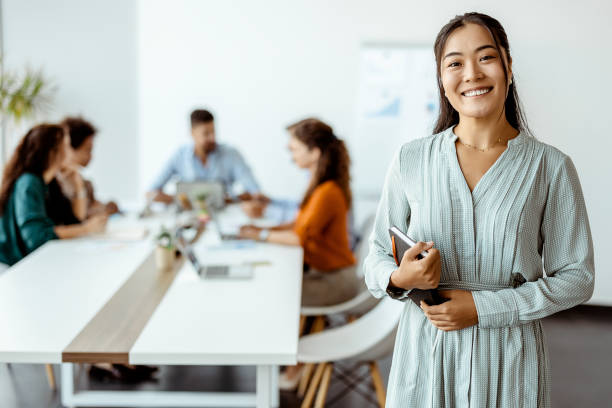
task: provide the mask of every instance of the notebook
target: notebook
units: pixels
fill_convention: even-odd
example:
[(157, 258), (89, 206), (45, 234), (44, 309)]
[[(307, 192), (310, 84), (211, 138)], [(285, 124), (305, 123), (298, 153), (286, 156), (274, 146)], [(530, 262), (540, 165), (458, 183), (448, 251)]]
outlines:
[[(405, 234), (397, 227), (393, 226), (389, 230), (392, 244), (393, 256), (398, 267), (405, 252), (410, 248), (416, 244), (416, 242)], [(447, 299), (442, 297), (436, 289), (426, 289), (428, 290), (414, 288), (414, 289), (407, 291), (402, 291), (405, 295), (413, 301), (419, 308), (421, 300), (430, 305), (435, 305), (443, 303), (449, 299)], [(427, 252), (423, 250), (417, 257), (417, 259), (421, 259), (427, 256)]]

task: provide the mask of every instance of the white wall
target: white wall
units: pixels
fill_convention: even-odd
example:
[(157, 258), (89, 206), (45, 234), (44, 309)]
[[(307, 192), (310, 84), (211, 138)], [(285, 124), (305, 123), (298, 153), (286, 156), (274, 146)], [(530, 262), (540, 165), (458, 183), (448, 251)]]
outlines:
[(159, 1), (141, 0), (139, 16), (141, 163), (141, 188), (151, 181), (154, 172), (175, 146), (188, 140), (188, 113), (195, 106), (211, 107), (217, 115), (218, 137), (223, 141), (240, 146), (266, 191), (273, 195), (299, 196), (304, 184), (285, 151), (286, 137), (284, 126), (307, 115), (317, 115), (333, 124), (339, 135), (355, 134), (354, 121), (357, 96), (359, 46), (365, 42), (391, 42), (431, 44), (441, 26), (456, 14), (476, 10), (492, 14), (504, 24), (511, 42), (517, 86), (525, 105), (530, 125), (538, 138), (559, 147), (573, 158), (582, 180), (595, 240), (597, 279), (594, 301), (612, 304), (612, 259), (605, 253), (612, 248), (611, 186), (612, 162), (608, 157), (612, 149), (609, 133), (611, 126), (609, 96), (612, 90), (608, 76), (612, 58), (608, 51), (612, 30), (609, 20), (612, 15), (612, 5), (603, 1), (534, 1), (520, 0), (512, 2), (442, 1), (427, 2), (350, 0), (336, 1), (319, 0), (295, 2), (277, 1)]
[(529, 121), (537, 137), (562, 149), (573, 158), (581, 178), (589, 212), (595, 242), (597, 279), (594, 301), (612, 305), (612, 259), (605, 255), (612, 247), (611, 187), (612, 163), (608, 158), (612, 143), (608, 134), (612, 124), (609, 97), (612, 93), (612, 83), (607, 79), (612, 60), (610, 52), (612, 4), (602, 1), (536, 1), (518, 0), (513, 2), (441, 1), (424, 2), (383, 0), (241, 1), (97, 0), (81, 1), (3, 0), (6, 63), (9, 67), (40, 66), (55, 79), (58, 89), (53, 111), (45, 116), (52, 121), (67, 114), (82, 113), (100, 127), (91, 174), (101, 195), (126, 201), (138, 199), (172, 149), (188, 140), (188, 113), (196, 106), (208, 106), (216, 113), (219, 139), (240, 147), (267, 192), (275, 196), (299, 197), (306, 178), (291, 165), (285, 146), (287, 138), (284, 128), (289, 122), (314, 114), (333, 124), (339, 136), (356, 135), (355, 120), (358, 86), (359, 48), (362, 43), (383, 42), (431, 44), (440, 27), (456, 14), (475, 9), (496, 16), (505, 26), (511, 42), (517, 85), (525, 105)]
[[(124, 202), (138, 199), (138, 142), (136, 22), (137, 5), (135, 1), (109, 0), (56, 0), (52, 1), (18, 0), (2, 0), (5, 65), (8, 69), (20, 69), (28, 65), (34, 68), (43, 68), (43, 72), (52, 79), (57, 91), (50, 111), (40, 116), (38, 120), (56, 121), (67, 115), (81, 114), (100, 130), (95, 143), (94, 159), (86, 172), (92, 177), (98, 193), (101, 197), (114, 197)], [(22, 128), (14, 139), (21, 137)]]

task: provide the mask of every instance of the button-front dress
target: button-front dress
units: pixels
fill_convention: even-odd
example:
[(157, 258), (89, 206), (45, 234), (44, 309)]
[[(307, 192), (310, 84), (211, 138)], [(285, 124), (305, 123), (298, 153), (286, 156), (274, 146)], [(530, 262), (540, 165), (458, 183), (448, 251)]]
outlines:
[(584, 200), (577, 174), (570, 157), (522, 132), (508, 143), (507, 148), (471, 192), (458, 163), (455, 144), (457, 137), (450, 128), (444, 132), (407, 143), (401, 148), (389, 167), (370, 242), (370, 252), (365, 261), (366, 283), (374, 296), (386, 296), (390, 275), (397, 267), (393, 259), (388, 228), (395, 225), (415, 240), (434, 241), (442, 259), (440, 288), (471, 290), (478, 314), (478, 325), (447, 333), (437, 329), (411, 300), (406, 301), (397, 334), (388, 388), (387, 407), (550, 407), (550, 376), (544, 337), (540, 319), (588, 300), (592, 294), (594, 282), (594, 263), (592, 239)]

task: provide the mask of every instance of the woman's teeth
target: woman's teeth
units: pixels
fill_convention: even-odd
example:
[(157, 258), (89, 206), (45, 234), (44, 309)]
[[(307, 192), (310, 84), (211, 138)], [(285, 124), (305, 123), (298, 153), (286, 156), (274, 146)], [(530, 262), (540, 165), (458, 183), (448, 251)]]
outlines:
[(468, 96), (468, 97), (481, 95), (487, 93), (491, 90), (491, 88), (487, 88), (487, 89), (474, 90), (468, 91), (463, 93), (464, 96)]

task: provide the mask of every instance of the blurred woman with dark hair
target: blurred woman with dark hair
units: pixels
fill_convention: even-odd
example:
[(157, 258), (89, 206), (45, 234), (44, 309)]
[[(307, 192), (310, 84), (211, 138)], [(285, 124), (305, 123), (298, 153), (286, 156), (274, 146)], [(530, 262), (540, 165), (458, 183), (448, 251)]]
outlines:
[(90, 163), (92, 156), (94, 137), (97, 131), (91, 123), (79, 117), (67, 117), (59, 124), (67, 131), (69, 142), (64, 163), (57, 174), (56, 178), (49, 183), (49, 193), (47, 199), (47, 212), (56, 225), (68, 225), (78, 223), (95, 214), (103, 214), (110, 215), (119, 211), (117, 204), (113, 202), (103, 203), (96, 199), (92, 183), (82, 177), (81, 170)]
[(31, 129), (22, 139), (5, 167), (0, 192), (0, 262), (7, 265), (13, 265), (40, 246), (52, 239), (71, 238), (102, 231), (106, 223), (106, 216), (94, 217), (83, 223), (67, 226), (55, 226), (47, 213), (45, 206), (45, 198), (48, 190), (47, 186), (56, 176), (65, 159), (68, 140), (61, 126), (49, 124), (40, 124)]
[(294, 222), (267, 229), (250, 226), (243, 227), (240, 232), (243, 237), (274, 243), (290, 245), (301, 245), (304, 250), (304, 280), (302, 288), (302, 304), (312, 306), (330, 305), (340, 303), (351, 298), (357, 293), (359, 286), (354, 269), (355, 259), (350, 248), (348, 230), (348, 214), (352, 200), (349, 169), (350, 161), (344, 142), (336, 137), (331, 127), (317, 119), (310, 118), (298, 122), (286, 128), (290, 134), (289, 149), (296, 165), (301, 168), (310, 170), (311, 180), (301, 203), (299, 212)]

